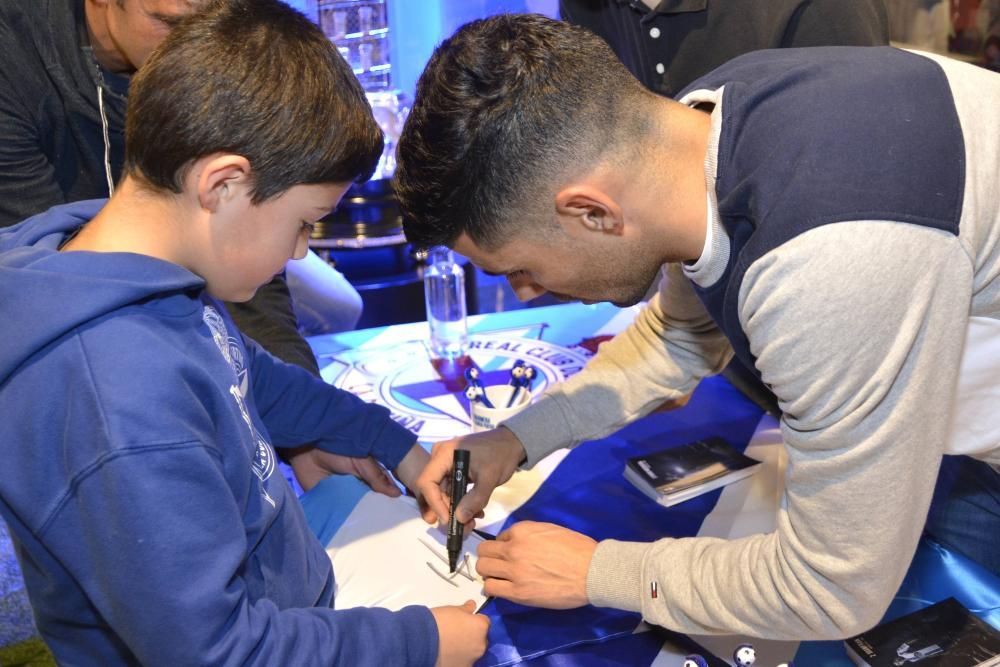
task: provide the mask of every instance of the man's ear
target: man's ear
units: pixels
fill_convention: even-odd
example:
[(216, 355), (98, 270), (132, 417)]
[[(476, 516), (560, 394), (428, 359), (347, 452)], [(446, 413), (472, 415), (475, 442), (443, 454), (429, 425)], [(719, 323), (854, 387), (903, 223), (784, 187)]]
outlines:
[(595, 186), (583, 184), (574, 184), (564, 188), (557, 193), (555, 203), (561, 224), (571, 227), (567, 231), (579, 230), (581, 227), (586, 230), (621, 235), (624, 230), (623, 217), (618, 202), (603, 190)]
[(198, 200), (201, 207), (213, 213), (218, 212), (219, 207), (234, 200), (241, 195), (248, 196), (253, 184), (249, 160), (242, 156), (233, 154), (217, 154), (204, 157), (196, 161), (189, 173), (197, 194)]

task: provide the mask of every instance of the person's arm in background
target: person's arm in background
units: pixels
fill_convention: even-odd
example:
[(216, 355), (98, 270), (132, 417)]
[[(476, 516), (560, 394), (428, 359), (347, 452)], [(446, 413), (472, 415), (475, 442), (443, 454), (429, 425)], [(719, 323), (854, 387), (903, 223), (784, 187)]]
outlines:
[(315, 376), (319, 378), (319, 368), (311, 348), (298, 331), (296, 318), (292, 305), (291, 297), (284, 275), (278, 275), (269, 283), (261, 287), (250, 301), (242, 303), (225, 303), (226, 308), (239, 330), (277, 358), (305, 369)]
[[(40, 115), (32, 113), (40, 111), (42, 104), (37, 99), (33, 110), (28, 101), (35, 97), (24, 89), (34, 84), (29, 77), (36, 73), (35, 69), (13, 57), (5, 56), (0, 67), (0, 227), (11, 226), (66, 200), (56, 180), (54, 168), (43, 153), (41, 146), (44, 127), (40, 127)], [(14, 44), (9, 26), (0, 21), (0, 44)]]
[(868, 46), (889, 44), (889, 28), (887, 10), (883, 0), (811, 0), (802, 3), (789, 21), (783, 34), (781, 46), (789, 48), (836, 45), (841, 46)]
[(300, 330), (307, 336), (321, 335), (353, 330), (357, 325), (364, 309), (361, 296), (344, 275), (310, 249), (304, 258), (290, 261), (286, 264), (285, 278), (293, 299), (294, 310)]

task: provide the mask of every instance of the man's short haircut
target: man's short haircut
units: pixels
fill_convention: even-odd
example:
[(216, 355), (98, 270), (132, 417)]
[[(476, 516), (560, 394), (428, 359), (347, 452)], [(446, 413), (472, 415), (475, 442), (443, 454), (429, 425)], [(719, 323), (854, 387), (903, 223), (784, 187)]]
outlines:
[(351, 69), (319, 28), (280, 0), (214, 0), (172, 30), (131, 82), (126, 125), (125, 170), (148, 186), (179, 194), (186, 171), (194, 160), (216, 153), (238, 154), (249, 160), (254, 178), (253, 203), (258, 204), (297, 185), (363, 181), (370, 177), (382, 152), (383, 138), (363, 91)]
[(539, 205), (550, 201), (560, 180), (610, 157), (611, 149), (622, 150), (622, 142), (633, 143), (644, 130), (641, 107), (648, 94), (620, 62), (605, 42), (585, 29), (538, 15), (507, 14), (468, 23), (437, 48), (418, 82), (415, 101), (397, 147), (396, 187), (408, 240), (416, 246), (452, 245), (463, 231), (482, 249), (495, 250), (520, 232), (545, 232), (555, 218), (538, 219)]

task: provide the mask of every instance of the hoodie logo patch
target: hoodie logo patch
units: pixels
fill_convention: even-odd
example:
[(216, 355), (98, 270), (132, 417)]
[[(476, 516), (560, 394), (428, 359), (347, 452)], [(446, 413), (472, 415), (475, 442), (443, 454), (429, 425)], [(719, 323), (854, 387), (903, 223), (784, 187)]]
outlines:
[(203, 313), (203, 320), (211, 331), (213, 339), (221, 353), (236, 375), (238, 382), (241, 396), (245, 398), (248, 388), (248, 377), (242, 348), (237, 339), (229, 335), (224, 320), (216, 309), (210, 306), (205, 306)]
[(220, 352), (235, 374), (238, 383), (230, 386), (230, 392), (255, 445), (255, 451), (251, 467), (255, 475), (260, 479), (262, 496), (273, 508), (277, 504), (267, 492), (265, 483), (274, 472), (276, 465), (276, 457), (272, 446), (260, 433), (254, 425), (246, 405), (245, 399), (248, 389), (248, 376), (242, 347), (237, 339), (229, 334), (224, 321), (219, 312), (211, 306), (205, 306), (203, 312), (203, 320), (208, 327)]

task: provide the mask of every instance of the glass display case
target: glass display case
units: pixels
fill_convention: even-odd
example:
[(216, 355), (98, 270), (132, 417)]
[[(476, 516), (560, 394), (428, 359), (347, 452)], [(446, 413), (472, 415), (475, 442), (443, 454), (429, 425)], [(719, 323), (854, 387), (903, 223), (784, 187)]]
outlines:
[(317, 0), (318, 21), (322, 30), (333, 42), (350, 65), (366, 90), (382, 91), (391, 87), (391, 67), (388, 12), (385, 0)]

